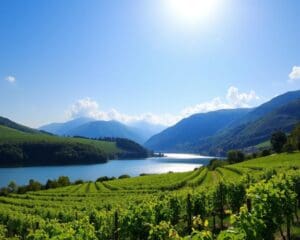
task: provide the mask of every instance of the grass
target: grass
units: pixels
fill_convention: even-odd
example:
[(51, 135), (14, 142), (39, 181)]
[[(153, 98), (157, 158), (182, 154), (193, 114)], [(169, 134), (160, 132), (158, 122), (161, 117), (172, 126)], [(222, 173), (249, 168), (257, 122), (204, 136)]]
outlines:
[(299, 151), (294, 153), (289, 153), (275, 154), (265, 157), (258, 158), (246, 161), (237, 164), (231, 165), (234, 167), (258, 168), (266, 168), (264, 169), (273, 168), (285, 168), (296, 167), (300, 167), (300, 155)]

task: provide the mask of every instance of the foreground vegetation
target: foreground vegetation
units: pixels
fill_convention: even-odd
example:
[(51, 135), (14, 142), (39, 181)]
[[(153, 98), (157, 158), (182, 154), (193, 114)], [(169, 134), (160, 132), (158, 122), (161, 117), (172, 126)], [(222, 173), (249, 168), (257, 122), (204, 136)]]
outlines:
[(57, 182), (68, 186), (39, 191), (33, 191), (22, 194), (13, 193), (18, 189), (13, 190), (5, 196), (0, 196), (0, 239), (272, 239), (276, 237), (282, 239), (292, 239), (299, 223), (298, 210), (300, 195), (300, 152), (289, 154), (276, 154), (231, 165), (226, 165), (210, 169), (206, 167), (200, 168), (190, 172), (147, 175), (134, 178), (124, 176), (119, 179), (111, 180), (107, 178), (99, 178), (97, 182), (79, 182), (69, 185), (66, 178), (62, 178)]

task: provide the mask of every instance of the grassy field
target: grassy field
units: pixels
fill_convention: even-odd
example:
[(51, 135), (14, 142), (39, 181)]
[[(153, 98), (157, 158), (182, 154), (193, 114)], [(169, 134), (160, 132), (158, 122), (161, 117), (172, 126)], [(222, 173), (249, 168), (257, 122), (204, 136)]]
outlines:
[[(144, 221), (155, 221), (148, 218), (149, 211), (157, 214), (157, 210), (163, 217), (169, 210), (168, 204), (176, 205), (178, 200), (179, 211), (183, 211), (186, 205), (185, 200), (187, 194), (191, 193), (196, 197), (198, 192), (208, 192), (221, 181), (228, 182), (237, 182), (247, 174), (249, 174), (254, 177), (258, 176), (268, 169), (276, 169), (279, 171), (294, 167), (300, 168), (300, 153), (295, 153), (291, 154), (281, 154), (255, 159), (232, 165), (228, 165), (211, 171), (204, 167), (190, 172), (180, 173), (176, 173), (156, 174), (124, 179), (119, 179), (103, 182), (91, 182), (54, 189), (33, 192), (29, 192), (25, 194), (12, 194), (0, 197), (0, 222), (9, 233), (5, 235), (7, 240), (11, 238), (13, 233), (17, 232), (22, 238), (22, 234), (28, 235), (32, 227), (31, 233), (36, 231), (35, 223), (39, 222), (38, 227), (47, 228), (50, 223), (55, 225), (55, 228), (60, 228), (64, 229), (68, 228), (69, 224), (74, 224), (81, 219), (89, 218), (90, 220), (96, 218), (99, 223), (99, 233), (98, 237), (85, 239), (110, 239), (110, 237), (101, 235), (105, 233), (109, 234), (113, 234), (114, 224), (115, 219), (114, 214), (118, 210), (122, 224), (127, 224), (126, 219), (136, 212), (137, 215), (130, 220), (131, 224), (135, 224), (136, 229)], [(24, 221), (28, 221), (24, 228), (11, 226), (11, 224), (17, 224)], [(294, 226), (293, 229), (295, 236), (299, 229)], [(48, 136), (49, 141), (55, 141), (54, 137)], [(209, 217), (209, 224), (211, 228), (213, 220)], [(229, 220), (225, 218), (225, 223), (229, 225)], [(138, 208), (141, 204), (144, 208)], [(138, 215), (142, 219), (136, 219)], [(129, 233), (129, 225), (127, 226), (127, 230)], [(171, 199), (178, 199), (175, 202)], [(162, 207), (167, 205), (167, 209)], [(95, 228), (97, 223), (93, 223)], [(178, 229), (183, 228), (179, 225)], [(128, 239), (134, 239), (130, 237)]]

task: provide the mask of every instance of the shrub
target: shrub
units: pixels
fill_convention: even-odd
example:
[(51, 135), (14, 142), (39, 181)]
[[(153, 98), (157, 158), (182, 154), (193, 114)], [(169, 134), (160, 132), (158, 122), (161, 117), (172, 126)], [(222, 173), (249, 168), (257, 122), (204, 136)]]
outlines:
[(238, 150), (230, 150), (229, 152), (228, 150), (227, 157), (227, 161), (231, 164), (240, 162), (244, 161), (245, 157), (244, 153)]
[(214, 170), (219, 167), (221, 167), (228, 164), (229, 163), (225, 160), (216, 159), (212, 159), (207, 166), (209, 170)]
[(119, 175), (119, 179), (131, 178), (130, 177), (130, 175), (124, 174), (120, 176)]
[(273, 133), (271, 137), (271, 144), (274, 151), (278, 153), (282, 152), (283, 148), (283, 147), (286, 143), (287, 141), (287, 137), (285, 133), (281, 131), (280, 131)]
[(271, 154), (271, 150), (269, 149), (265, 149), (263, 150), (262, 150), (260, 154), (262, 157), (267, 156), (269, 156)]

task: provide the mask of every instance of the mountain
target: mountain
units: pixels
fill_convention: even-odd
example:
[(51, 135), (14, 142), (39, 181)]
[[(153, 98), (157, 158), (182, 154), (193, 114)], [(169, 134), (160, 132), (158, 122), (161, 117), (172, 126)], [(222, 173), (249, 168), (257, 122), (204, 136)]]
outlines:
[(198, 147), (197, 151), (203, 151), (208, 150), (209, 153), (220, 153), (221, 150), (224, 153), (231, 149), (241, 148), (245, 148), (250, 146), (254, 146), (269, 139), (274, 131), (281, 130), (285, 132), (290, 132), (296, 124), (300, 122), (300, 98), (280, 106), (274, 110), (267, 113), (261, 117), (249, 122), (240, 125), (236, 127), (227, 129), (211, 138), (206, 140), (206, 143), (198, 143)]
[[(181, 121), (174, 126), (151, 138), (146, 142), (145, 146), (156, 151), (175, 151), (194, 152), (212, 155), (225, 155), (229, 149), (244, 148), (255, 145), (270, 138), (273, 131), (281, 129), (287, 132), (294, 126), (294, 124), (300, 121), (299, 111), (300, 111), (299, 101), (300, 97), (300, 91), (292, 91), (276, 97), (265, 103), (253, 109), (248, 109), (240, 114), (236, 119), (230, 119), (226, 122), (226, 117), (222, 115), (222, 110), (220, 111), (194, 115)], [(214, 115), (219, 112), (221, 113), (219, 116)], [(211, 119), (208, 121), (203, 121), (203, 119)], [(224, 117), (225, 123), (221, 122)], [(231, 110), (227, 110), (229, 114)]]
[(195, 114), (187, 118), (182, 120), (175, 125), (150, 138), (145, 144), (145, 146), (151, 149), (158, 151), (181, 151), (184, 149), (188, 149), (190, 144), (197, 142), (198, 140), (212, 136), (222, 129), (246, 115), (251, 109), (229, 109), (227, 110), (222, 110), (204, 113)]
[(121, 123), (116, 121), (96, 121), (95, 119), (82, 117), (71, 120), (64, 123), (53, 123), (46, 125), (40, 127), (39, 129), (50, 133), (62, 136), (80, 136), (93, 138), (108, 137), (113, 137), (126, 138), (131, 139), (140, 143), (143, 143), (155, 134), (162, 131), (166, 127), (161, 125), (156, 124), (152, 124), (145, 121), (139, 121), (133, 122), (127, 125)]
[(142, 136), (131, 128), (119, 122), (115, 121), (93, 121), (81, 125), (75, 128), (70, 129), (70, 130), (65, 132), (66, 135), (71, 136), (81, 136), (91, 138), (101, 138), (106, 137), (121, 138), (125, 138), (133, 140), (140, 143), (144, 142), (145, 140)]
[(0, 117), (0, 167), (5, 166), (29, 166), (52, 165), (84, 164), (99, 163), (105, 163), (108, 159), (121, 158), (146, 158), (150, 153), (140, 145), (132, 141), (125, 139), (115, 138), (103, 141), (74, 137), (61, 137), (49, 134), (20, 125), (8, 119)]
[(136, 122), (129, 123), (128, 126), (129, 126), (142, 137), (145, 141), (147, 140), (154, 135), (159, 133), (168, 127), (158, 124), (153, 124), (146, 121), (134, 121)]
[(67, 132), (84, 124), (90, 122), (95, 121), (95, 120), (91, 118), (81, 117), (82, 118), (77, 118), (66, 122), (64, 123), (53, 123), (46, 125), (40, 127), (39, 129), (53, 134), (60, 135), (68, 135)]

